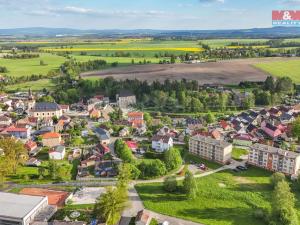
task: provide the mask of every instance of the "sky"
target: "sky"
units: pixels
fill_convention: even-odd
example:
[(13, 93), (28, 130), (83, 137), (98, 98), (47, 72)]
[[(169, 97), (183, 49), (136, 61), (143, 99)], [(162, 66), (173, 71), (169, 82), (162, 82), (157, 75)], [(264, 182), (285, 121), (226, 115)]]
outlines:
[(271, 17), (272, 10), (293, 10), (300, 9), (300, 0), (0, 0), (0, 28), (41, 27), (72, 28), (79, 29), (165, 29), (174, 30), (191, 29), (195, 30), (214, 29), (240, 29), (270, 27), (272, 26)]

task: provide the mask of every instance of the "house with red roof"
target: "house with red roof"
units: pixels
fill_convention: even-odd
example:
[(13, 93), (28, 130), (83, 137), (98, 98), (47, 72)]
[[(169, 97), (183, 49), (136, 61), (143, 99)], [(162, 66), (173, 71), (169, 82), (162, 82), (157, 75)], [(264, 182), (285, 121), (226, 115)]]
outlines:
[(60, 145), (62, 141), (61, 136), (59, 133), (53, 132), (49, 132), (47, 133), (46, 133), (42, 135), (41, 135), (43, 146), (52, 147)]
[(263, 121), (261, 125), (261, 127), (265, 133), (269, 136), (274, 139), (275, 138), (281, 135), (282, 134), (282, 130), (281, 129), (279, 129), (283, 127), (278, 128), (278, 127), (271, 124), (265, 121)]
[(125, 141), (126, 145), (134, 152), (136, 152), (138, 148), (138, 143), (134, 141)]
[(17, 127), (13, 125), (14, 126), (11, 126), (5, 129), (4, 130), (3, 132), (7, 133), (7, 134), (16, 138), (25, 139), (29, 139), (31, 134), (31, 129), (30, 127), (26, 128), (28, 127)]
[(30, 155), (30, 152), (34, 151), (37, 147), (37, 143), (31, 140), (28, 140), (25, 144), (24, 146), (29, 153)]
[(142, 112), (128, 112), (127, 117), (128, 115), (128, 121), (131, 122), (135, 120), (143, 120), (144, 118), (144, 113)]
[(221, 120), (220, 123), (220, 127), (221, 125), (222, 129), (226, 131), (231, 129), (231, 128), (230, 124), (225, 121), (226, 120)]
[(61, 104), (59, 105), (62, 110), (63, 113), (69, 112), (70, 109), (69, 105), (63, 105)]

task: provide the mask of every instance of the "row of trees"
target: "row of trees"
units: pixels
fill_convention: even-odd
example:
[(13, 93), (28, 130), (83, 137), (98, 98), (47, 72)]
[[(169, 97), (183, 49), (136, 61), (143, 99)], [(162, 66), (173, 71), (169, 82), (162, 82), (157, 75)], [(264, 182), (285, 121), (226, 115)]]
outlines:
[(31, 54), (25, 53), (23, 54), (7, 54), (3, 56), (3, 58), (8, 59), (29, 59), (34, 58), (38, 58), (41, 56), (38, 54)]

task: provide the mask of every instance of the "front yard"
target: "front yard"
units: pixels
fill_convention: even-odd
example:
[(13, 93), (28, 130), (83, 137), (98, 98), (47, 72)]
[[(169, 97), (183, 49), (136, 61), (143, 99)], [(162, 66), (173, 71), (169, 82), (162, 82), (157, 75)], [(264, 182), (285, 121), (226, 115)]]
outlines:
[[(180, 192), (172, 194), (164, 192), (163, 183), (147, 184), (142, 184), (135, 186), (146, 208), (156, 212), (208, 225), (264, 225), (263, 221), (255, 219), (253, 215), (259, 208), (270, 208), (272, 188), (269, 182), (270, 172), (257, 168), (251, 167), (248, 171), (244, 172), (234, 173), (227, 171), (221, 172), (205, 177), (197, 179), (198, 191), (197, 196), (195, 200), (187, 200), (184, 194)], [(299, 193), (296, 193), (299, 200)], [(297, 207), (299, 202), (298, 200)]]

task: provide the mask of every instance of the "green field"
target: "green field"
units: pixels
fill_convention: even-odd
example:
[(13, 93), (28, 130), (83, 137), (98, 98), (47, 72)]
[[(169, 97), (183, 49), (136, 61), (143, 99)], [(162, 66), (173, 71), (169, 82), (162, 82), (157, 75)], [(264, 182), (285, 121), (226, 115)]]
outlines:
[(35, 81), (31, 81), (17, 84), (13, 85), (10, 85), (6, 87), (6, 90), (11, 92), (16, 91), (28, 91), (28, 90), (30, 87), (32, 91), (38, 91), (43, 89), (46, 88), (47, 90), (51, 90), (55, 85), (50, 79), (40, 79), (42, 80)]
[[(53, 54), (49, 54), (41, 53), (39, 58), (25, 59), (8, 59), (0, 58), (0, 66), (5, 66), (8, 70), (9, 72), (5, 74), (12, 76), (18, 77), (19, 76), (29, 76), (33, 74), (40, 75), (38, 74), (45, 75), (50, 71), (50, 70), (59, 68), (59, 66), (67, 60), (64, 57), (55, 55)], [(44, 60), (42, 61), (47, 65), (40, 65), (40, 60)]]
[(280, 61), (264, 63), (259, 63), (254, 66), (274, 76), (280, 77), (285, 76), (289, 76), (292, 80), (298, 84), (300, 84), (300, 60), (292, 60), (288, 61)]
[[(264, 225), (263, 221), (254, 218), (253, 213), (259, 208), (269, 209), (270, 205), (272, 190), (269, 180), (271, 173), (257, 168), (251, 168), (247, 171), (238, 173), (222, 172), (205, 177), (197, 179), (198, 192), (195, 200), (187, 200), (185, 196), (180, 192), (171, 194), (164, 191), (162, 184), (142, 184), (135, 186), (146, 208), (156, 212), (208, 225)], [(297, 207), (299, 207), (299, 193), (297, 193)]]

